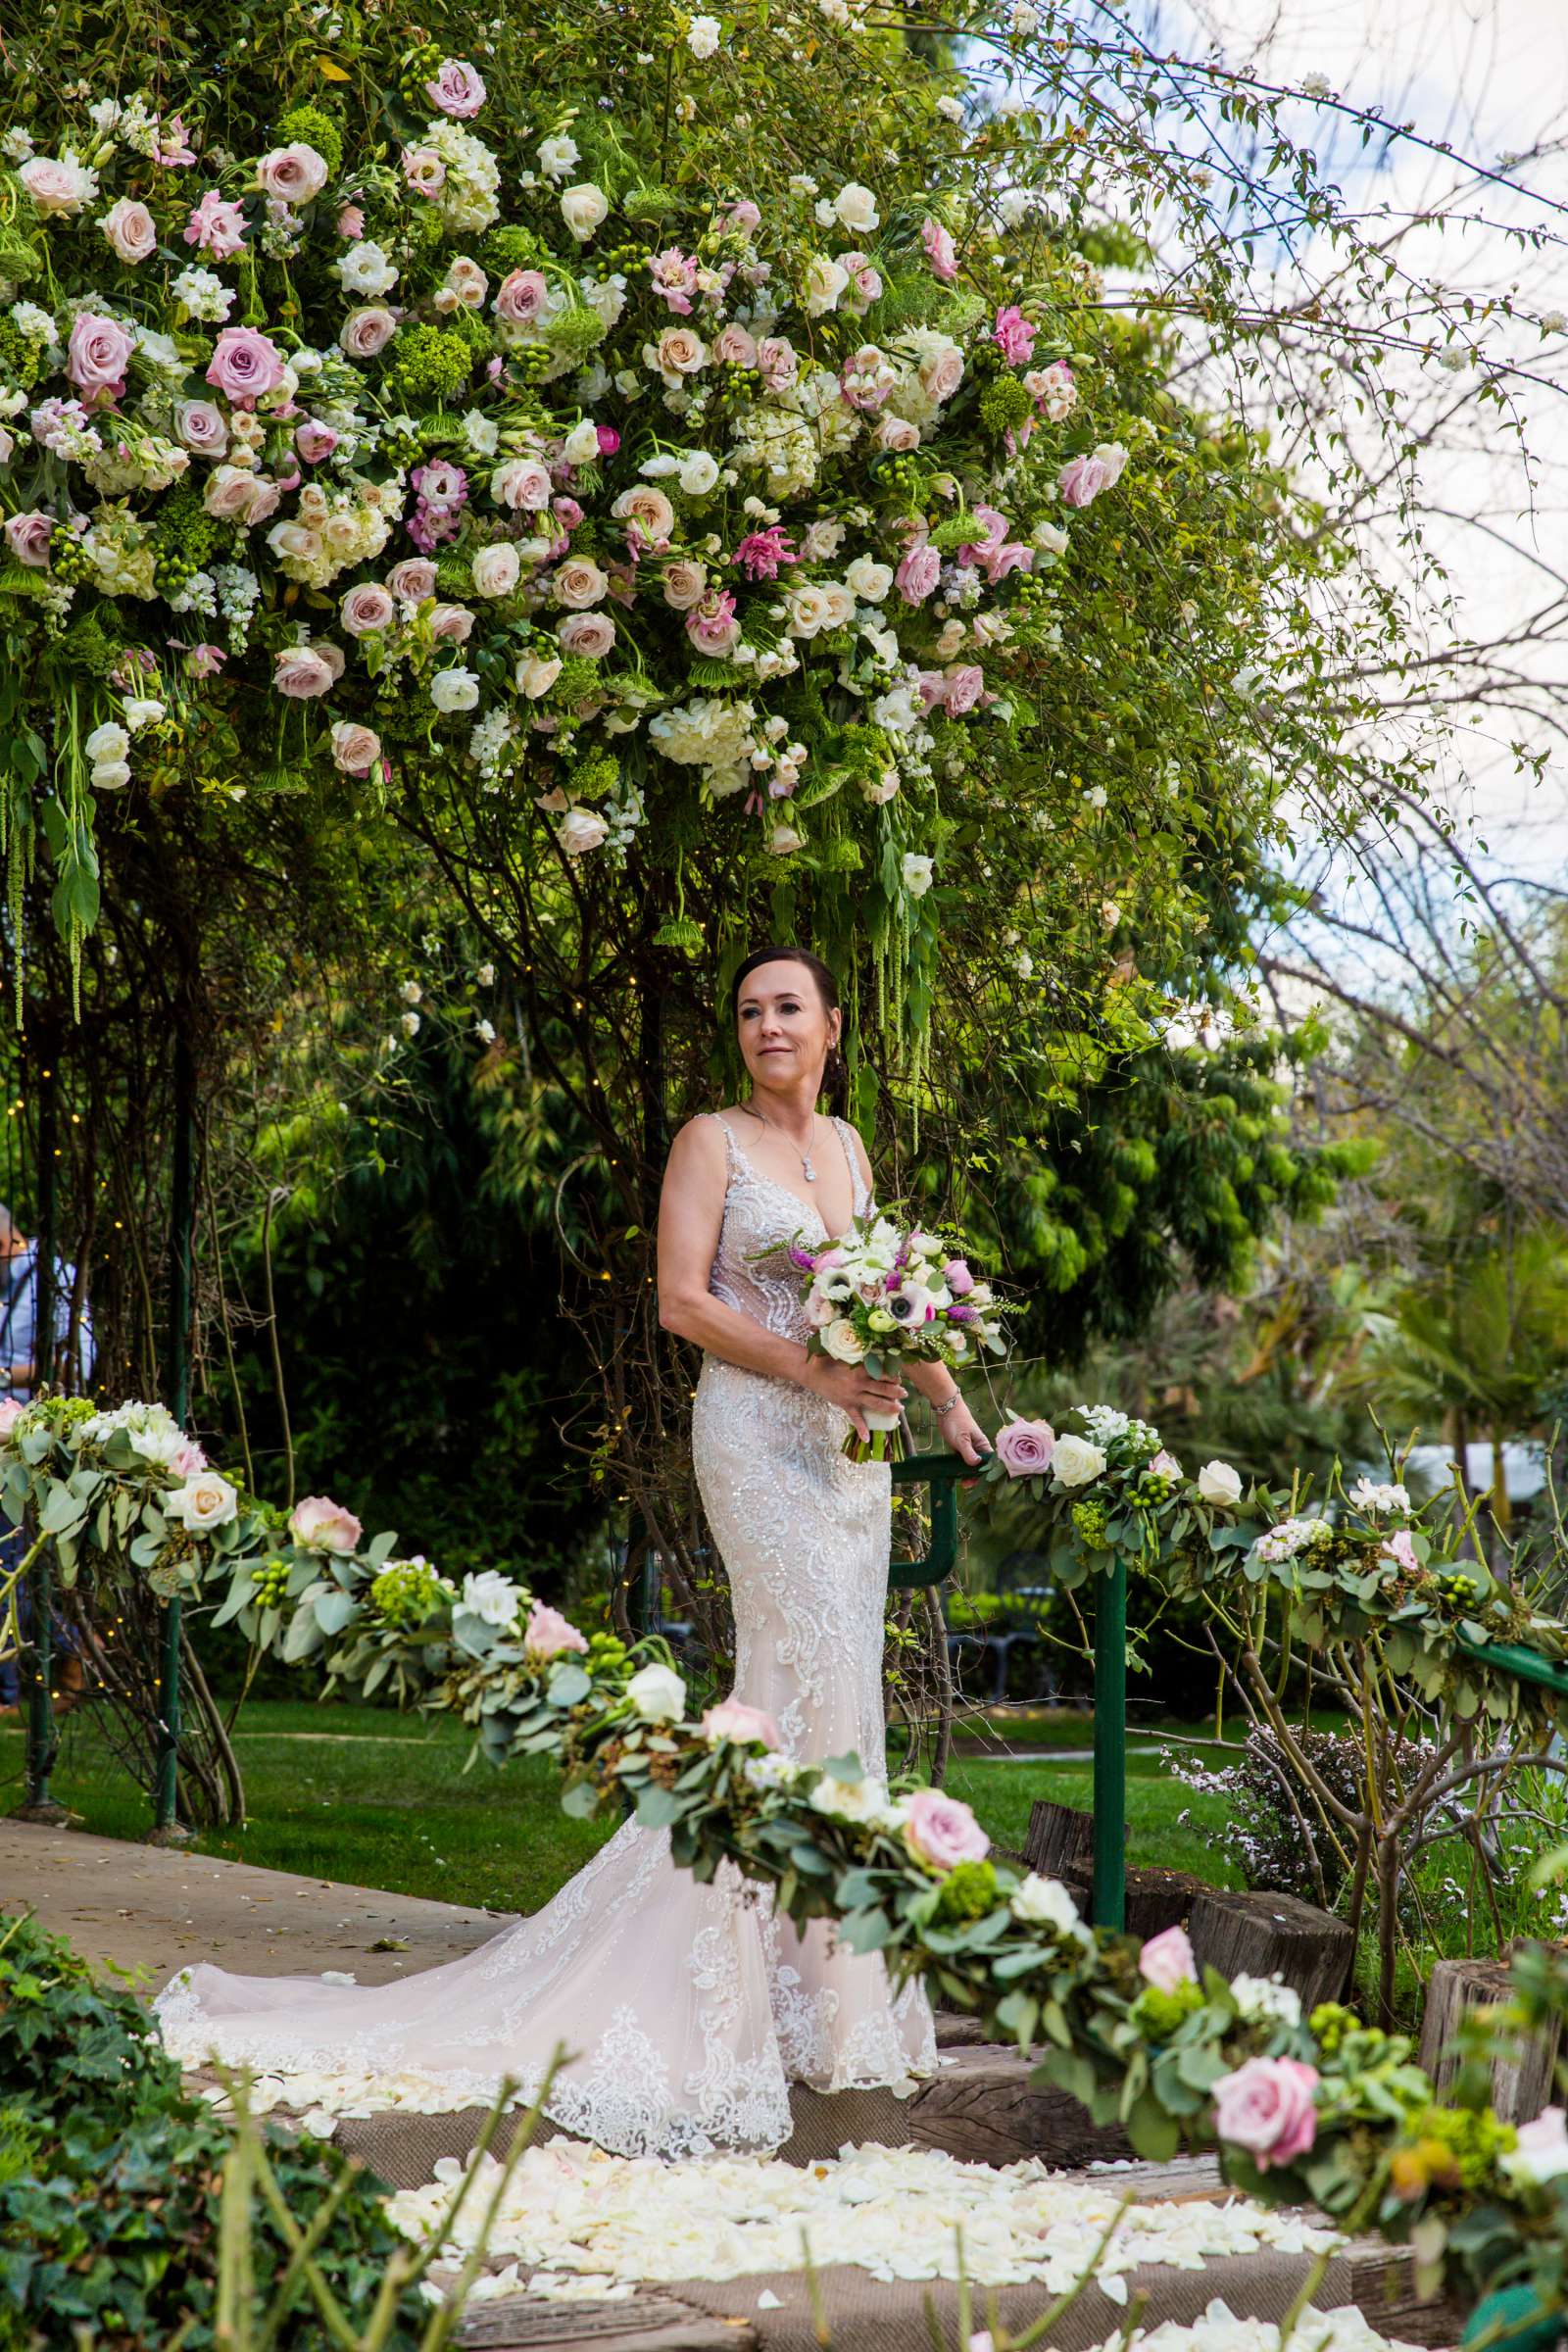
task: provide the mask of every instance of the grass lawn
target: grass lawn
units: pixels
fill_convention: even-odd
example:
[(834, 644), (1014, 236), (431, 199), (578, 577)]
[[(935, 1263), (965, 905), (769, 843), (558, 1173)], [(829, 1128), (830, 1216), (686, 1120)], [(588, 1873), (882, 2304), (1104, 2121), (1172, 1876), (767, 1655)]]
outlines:
[[(506, 1911), (533, 1912), (590, 1857), (616, 1825), (568, 1819), (558, 1805), (559, 1775), (546, 1758), (522, 1758), (498, 1773), (480, 1760), (466, 1771), (471, 1741), (461, 1725), (350, 1704), (255, 1701), (242, 1712), (236, 1740), (251, 1815), (245, 1827), (206, 1835), (199, 1850), (304, 1874)], [(1211, 1842), (1225, 1818), (1225, 1799), (1195, 1794), (1166, 1777), (1156, 1757), (1134, 1754), (1129, 1759), (1130, 1860), (1186, 1869), (1216, 1884), (1236, 1883)], [(1092, 1800), (1089, 1765), (983, 1759), (965, 1753), (951, 1765), (948, 1788), (972, 1804), (989, 1833), (1003, 1844), (1022, 1845), (1032, 1800), (1042, 1795), (1087, 1808)], [(103, 1836), (140, 1838), (149, 1824), (150, 1808), (108, 1754), (89, 1715), (66, 1719), (53, 1792), (80, 1817), (79, 1826)], [(0, 1812), (21, 1800), (24, 1739), (14, 1723), (0, 1724)], [(1078, 1750), (1088, 1744), (1083, 1721), (1070, 1717), (1055, 1732), (1031, 1729), (1030, 1743)]]

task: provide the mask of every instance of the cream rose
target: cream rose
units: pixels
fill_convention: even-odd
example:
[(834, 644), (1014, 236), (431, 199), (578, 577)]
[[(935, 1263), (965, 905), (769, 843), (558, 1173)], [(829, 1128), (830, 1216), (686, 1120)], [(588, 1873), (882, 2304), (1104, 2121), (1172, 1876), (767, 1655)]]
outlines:
[(545, 657), (528, 652), (519, 658), (515, 666), (514, 682), (519, 692), (531, 700), (537, 700), (547, 693), (561, 673), (562, 662), (559, 657)]
[(97, 223), (118, 258), (129, 265), (137, 265), (149, 258), (156, 249), (157, 233), (152, 215), (144, 203), (122, 196), (113, 204)]
[(662, 575), (662, 592), (664, 603), (676, 611), (688, 611), (701, 602), (707, 591), (708, 577), (706, 565), (699, 562), (684, 559), (671, 563)]
[(609, 826), (604, 817), (594, 810), (582, 808), (571, 808), (564, 815), (557, 831), (557, 839), (568, 857), (577, 858), (601, 847), (608, 836)]
[(380, 632), (390, 627), (396, 615), (396, 603), (388, 589), (378, 583), (361, 583), (349, 589), (340, 601), (340, 622), (348, 634), (359, 637)]
[(313, 646), (297, 646), (280, 651), (275, 658), (273, 684), (275, 691), (290, 699), (312, 699), (327, 693), (335, 680), (335, 673), (320, 649)]
[(499, 598), (509, 595), (516, 588), (520, 574), (518, 551), (512, 542), (502, 541), (476, 549), (470, 566), (474, 593), (487, 598)]
[(674, 511), (667, 497), (651, 484), (638, 484), (620, 493), (612, 503), (611, 513), (614, 519), (635, 523), (645, 539), (656, 545), (667, 542), (674, 528)]
[(599, 612), (583, 612), (570, 614), (559, 627), (558, 640), (564, 652), (591, 660), (599, 660), (608, 655), (614, 645), (616, 636), (615, 624), (609, 615)]
[(1243, 1481), (1233, 1466), (1215, 1458), (1205, 1464), (1198, 1475), (1197, 1486), (1200, 1498), (1216, 1506), (1230, 1508), (1240, 1501), (1243, 1490)]
[(187, 1478), (181, 1487), (165, 1496), (162, 1505), (166, 1517), (179, 1523), (190, 1535), (199, 1537), (234, 1521), (237, 1515), (238, 1497), (236, 1489), (215, 1471), (205, 1470)]
[(1056, 1438), (1051, 1465), (1054, 1485), (1058, 1489), (1070, 1490), (1089, 1484), (1103, 1474), (1106, 1467), (1106, 1456), (1102, 1449), (1079, 1436), (1070, 1434)]
[(338, 721), (333, 724), (330, 737), (332, 756), (336, 766), (346, 774), (363, 776), (368, 773), (383, 755), (380, 740), (375, 730), (356, 722)]
[(863, 1360), (866, 1352), (866, 1345), (848, 1318), (840, 1317), (826, 1326), (822, 1333), (823, 1350), (837, 1361), (854, 1365)]
[(846, 584), (856, 598), (868, 603), (881, 604), (891, 591), (894, 575), (892, 567), (864, 555), (854, 561), (846, 569)]
[(643, 1667), (626, 1685), (626, 1697), (636, 1714), (644, 1721), (662, 1723), (677, 1721), (684, 1715), (687, 1699), (686, 1683), (671, 1666), (656, 1662)]
[(576, 184), (564, 190), (560, 201), (562, 216), (568, 230), (579, 243), (589, 241), (608, 216), (610, 208), (608, 199), (598, 185), (590, 181)]
[(662, 331), (654, 347), (658, 367), (664, 372), (678, 377), (701, 371), (708, 365), (709, 353), (701, 338), (691, 328), (672, 326)]
[(610, 582), (605, 572), (588, 557), (572, 557), (563, 563), (554, 574), (554, 591), (557, 602), (570, 610), (583, 611), (601, 603), (608, 592)]

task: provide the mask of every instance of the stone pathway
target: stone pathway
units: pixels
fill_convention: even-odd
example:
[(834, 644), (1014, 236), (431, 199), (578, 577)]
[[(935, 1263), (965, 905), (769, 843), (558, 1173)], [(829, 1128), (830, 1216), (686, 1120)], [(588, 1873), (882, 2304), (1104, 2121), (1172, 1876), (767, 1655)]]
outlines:
[(494, 1935), (505, 1915), (260, 1868), (254, 1865), (0, 1819), (0, 1909), (35, 1912), (46, 1927), (65, 1936), (90, 1960), (147, 1972), (154, 1986), (185, 1963), (213, 1959), (240, 1974), (311, 1974), (351, 1967), (361, 1983), (378, 1983), (460, 1956)]

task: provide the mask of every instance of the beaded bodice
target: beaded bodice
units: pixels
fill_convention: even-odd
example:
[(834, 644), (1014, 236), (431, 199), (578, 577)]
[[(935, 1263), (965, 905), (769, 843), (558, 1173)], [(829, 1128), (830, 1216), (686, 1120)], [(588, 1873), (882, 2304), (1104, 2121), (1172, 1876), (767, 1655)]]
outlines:
[[(810, 1250), (822, 1247), (829, 1238), (821, 1213), (789, 1187), (764, 1174), (749, 1156), (729, 1121), (720, 1113), (712, 1113), (725, 1132), (728, 1173), (723, 1221), (709, 1286), (711, 1295), (776, 1333), (804, 1341), (808, 1329), (802, 1298), (803, 1273), (789, 1258), (789, 1245), (794, 1241)], [(862, 1178), (847, 1123), (835, 1117), (832, 1122), (852, 1173), (855, 1215), (862, 1218), (869, 1205), (869, 1189)]]

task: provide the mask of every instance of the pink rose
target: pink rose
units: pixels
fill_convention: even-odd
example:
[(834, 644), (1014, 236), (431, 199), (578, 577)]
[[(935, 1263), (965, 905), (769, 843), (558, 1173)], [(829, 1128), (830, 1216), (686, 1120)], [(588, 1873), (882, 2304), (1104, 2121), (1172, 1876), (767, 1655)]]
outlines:
[(1197, 1983), (1198, 1975), (1196, 1957), (1187, 1932), (1180, 1926), (1173, 1926), (1145, 1943), (1139, 1953), (1139, 1969), (1148, 1984), (1164, 1992), (1174, 1992), (1183, 1983)]
[(377, 583), (364, 583), (351, 587), (343, 596), (340, 603), (340, 623), (348, 633), (357, 638), (383, 631), (392, 625), (396, 615), (396, 604), (389, 590)]
[(300, 458), (307, 464), (318, 465), (333, 454), (340, 436), (334, 429), (316, 419), (308, 417), (295, 431), (294, 444)]
[(777, 1750), (780, 1744), (780, 1734), (772, 1715), (731, 1697), (707, 1709), (701, 1719), (701, 1729), (711, 1744), (723, 1740), (741, 1743), (759, 1742), (770, 1750)]
[(492, 499), (513, 511), (542, 512), (549, 506), (552, 485), (548, 469), (534, 459), (514, 458), (505, 462), (492, 472), (490, 487)]
[(583, 612), (568, 615), (558, 629), (558, 640), (564, 653), (593, 660), (601, 659), (610, 653), (615, 643), (616, 633), (614, 621), (602, 612)]
[(51, 516), (42, 511), (32, 510), (8, 517), (4, 525), (4, 535), (12, 555), (19, 563), (31, 568), (50, 569), (50, 547), (54, 526)]
[(771, 393), (786, 389), (796, 381), (799, 371), (799, 359), (791, 343), (785, 337), (765, 337), (757, 346), (757, 365), (764, 386)]
[(325, 1496), (306, 1496), (296, 1504), (288, 1522), (295, 1542), (302, 1548), (340, 1555), (350, 1554), (357, 1548), (363, 1534), (362, 1522), (352, 1513)]
[(1024, 317), (1017, 305), (1009, 305), (998, 310), (992, 338), (1002, 351), (1004, 358), (1011, 365), (1026, 365), (1031, 357), (1039, 328)]
[(0, 1443), (7, 1438), (25, 1407), (14, 1397), (8, 1396), (0, 1399)]
[(849, 283), (844, 298), (847, 309), (862, 318), (874, 302), (880, 299), (883, 289), (883, 278), (865, 254), (851, 251), (838, 257), (841, 265), (849, 273)]
[(588, 557), (570, 557), (558, 567), (553, 578), (553, 591), (558, 602), (569, 610), (583, 611), (601, 603), (609, 590), (608, 575)]
[(393, 595), (405, 602), (417, 605), (434, 595), (437, 573), (435, 563), (423, 558), (401, 560), (388, 575), (386, 585)]
[(492, 306), (497, 317), (511, 323), (529, 324), (537, 318), (546, 306), (549, 291), (547, 278), (538, 270), (514, 270), (503, 279)]
[(1166, 1448), (1161, 1448), (1148, 1465), (1150, 1472), (1179, 1480), (1182, 1475), (1181, 1465), (1175, 1456)]
[(206, 192), (191, 212), (182, 235), (185, 242), (220, 261), (231, 257), (244, 249), (245, 229), (242, 208), (238, 202), (226, 199), (214, 189)]
[(1215, 2127), (1220, 2139), (1250, 2152), (1260, 2171), (1289, 2165), (1311, 2150), (1316, 2137), (1315, 2091), (1320, 2079), (1316, 2069), (1301, 2061), (1290, 2058), (1254, 2057), (1214, 2084)]
[(311, 646), (297, 646), (279, 652), (275, 658), (273, 684), (277, 692), (290, 699), (311, 699), (327, 693), (335, 681), (332, 668), (320, 651)]
[(135, 346), (131, 332), (118, 321), (84, 310), (73, 321), (65, 370), (91, 406), (115, 399), (123, 390), (125, 369)]
[(727, 232), (749, 234), (760, 225), (760, 210), (753, 200), (743, 199), (732, 203), (721, 218), (721, 225)]
[(568, 1652), (586, 1652), (589, 1645), (585, 1636), (558, 1611), (535, 1600), (524, 1628), (523, 1645), (526, 1655), (542, 1661)]
[(153, 217), (144, 203), (122, 196), (113, 204), (98, 224), (119, 259), (130, 265), (137, 265), (149, 258), (156, 248), (157, 232)]
[(436, 109), (450, 117), (466, 120), (476, 116), (486, 100), (486, 85), (475, 68), (466, 60), (447, 58), (442, 63), (436, 76), (423, 84), (425, 94)]
[(473, 612), (466, 606), (449, 603), (439, 603), (433, 607), (430, 616), (430, 626), (433, 642), (466, 644), (471, 633), (475, 617)]
[(169, 1466), (173, 1475), (183, 1481), (195, 1477), (210, 1466), (204, 1450), (199, 1445), (187, 1438), (181, 1441), (170, 1458)]
[(944, 282), (952, 281), (958, 271), (954, 242), (949, 230), (927, 215), (922, 227), (922, 244), (932, 270)]
[(1017, 1478), (1043, 1474), (1050, 1464), (1055, 1442), (1054, 1428), (1043, 1420), (1013, 1419), (999, 1428), (996, 1441), (997, 1458), (1008, 1477)]
[(873, 443), (878, 449), (896, 454), (903, 454), (919, 446), (921, 438), (920, 429), (910, 420), (890, 412), (881, 416), (871, 436)]
[(962, 1862), (982, 1860), (990, 1849), (990, 1840), (967, 1804), (934, 1788), (920, 1788), (909, 1797), (904, 1825), (905, 1841), (916, 1859), (943, 1873)]
[(1388, 1538), (1383, 1546), (1381, 1556), (1392, 1559), (1402, 1569), (1408, 1572), (1418, 1572), (1421, 1564), (1415, 1550), (1411, 1533), (1406, 1529), (1400, 1529)]
[(354, 309), (343, 321), (338, 334), (339, 345), (348, 357), (359, 359), (375, 356), (383, 349), (395, 331), (397, 320), (394, 313), (382, 305), (368, 305)]
[(945, 674), (943, 700), (948, 712), (953, 715), (962, 715), (974, 709), (984, 689), (984, 673), (977, 664), (951, 666)]
[(258, 181), (264, 193), (288, 207), (296, 208), (310, 203), (323, 189), (329, 175), (325, 160), (315, 148), (301, 140), (270, 151), (260, 159), (257, 166)]
[(220, 332), (205, 379), (239, 407), (249, 408), (283, 382), (285, 363), (276, 346), (256, 328), (225, 327)]
[(176, 438), (186, 448), (199, 455), (212, 458), (221, 457), (228, 446), (228, 428), (221, 411), (215, 403), (200, 399), (176, 402), (173, 412), (173, 427)]
[(336, 226), (338, 235), (346, 241), (359, 241), (364, 237), (366, 222), (363, 210), (358, 204), (349, 203), (341, 208), (337, 218)]
[(663, 373), (681, 376), (699, 372), (707, 366), (710, 355), (700, 336), (691, 327), (671, 326), (661, 330), (656, 347), (659, 367)]
[(923, 604), (935, 591), (941, 575), (941, 560), (938, 552), (927, 544), (921, 543), (909, 549), (900, 562), (895, 574), (896, 584), (904, 601), (912, 606)]
[(343, 773), (360, 776), (367, 775), (383, 756), (380, 739), (374, 730), (362, 724), (346, 721), (335, 721), (331, 729), (330, 739), (333, 761)]
[(18, 169), (18, 177), (25, 188), (38, 214), (45, 217), (74, 215), (81, 210), (87, 199), (90, 183), (82, 167), (74, 162), (41, 155), (27, 158)]
[(668, 564), (662, 575), (662, 590), (663, 602), (676, 611), (688, 612), (702, 601), (707, 592), (708, 578), (706, 564), (696, 560), (679, 559)]
[(973, 1289), (975, 1278), (965, 1259), (956, 1257), (946, 1262), (943, 1269), (943, 1278), (950, 1292), (956, 1298), (963, 1298)]
[(733, 321), (722, 326), (711, 345), (715, 362), (749, 368), (755, 368), (758, 363), (758, 345), (754, 336), (744, 327)]
[(1058, 493), (1063, 504), (1072, 509), (1083, 509), (1090, 506), (1109, 481), (1109, 470), (1103, 461), (1092, 455), (1084, 455), (1068, 461), (1060, 469), (1057, 479)]

